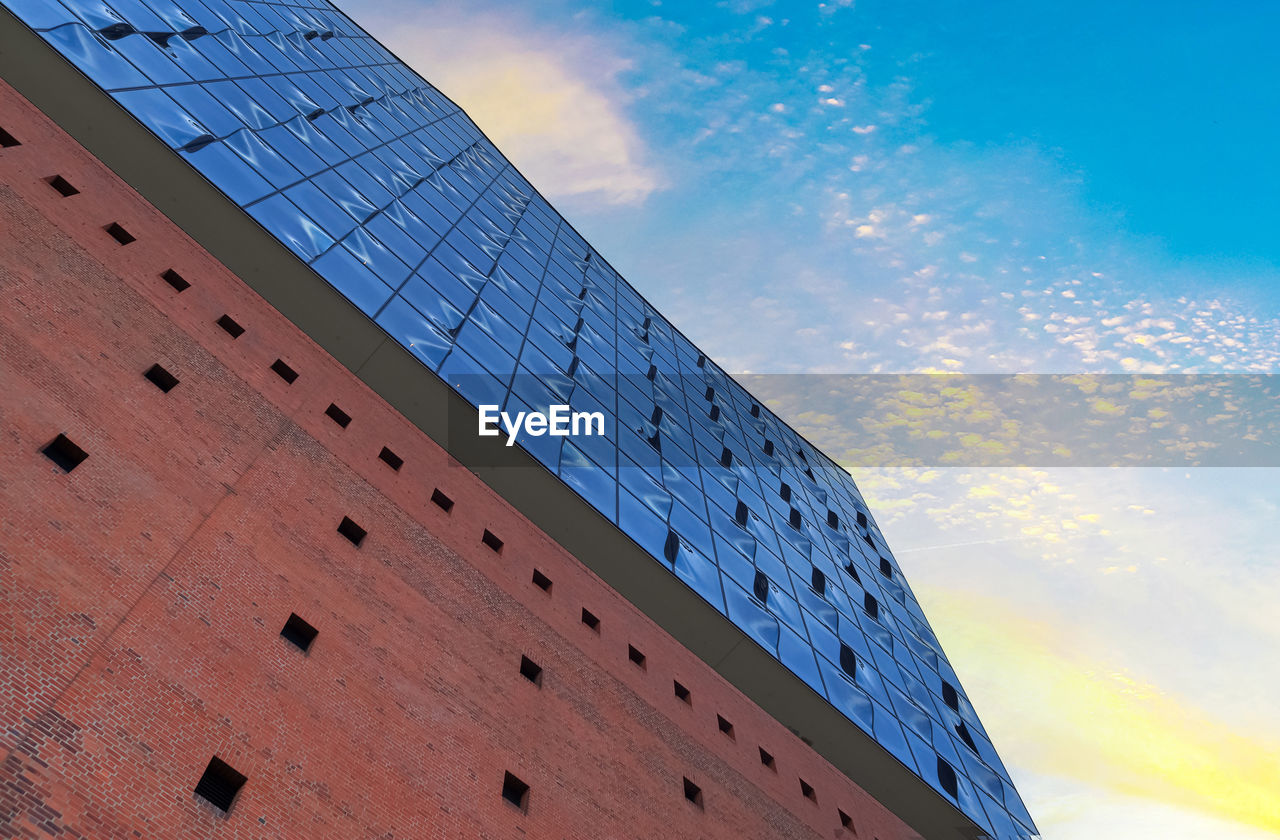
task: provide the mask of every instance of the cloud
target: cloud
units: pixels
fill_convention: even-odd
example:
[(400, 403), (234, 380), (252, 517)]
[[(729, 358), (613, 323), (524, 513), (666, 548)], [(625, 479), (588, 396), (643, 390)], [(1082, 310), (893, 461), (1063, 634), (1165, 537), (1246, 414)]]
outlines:
[(626, 111), (631, 98), (619, 78), (631, 65), (615, 46), (599, 36), (585, 32), (552, 30), (516, 14), (474, 13), (463, 15), (442, 4), (436, 6), (373, 8), (362, 18), (395, 52), (465, 110), (493, 142), (533, 184), (553, 199), (569, 197), (607, 205), (638, 205), (664, 186), (664, 177)]

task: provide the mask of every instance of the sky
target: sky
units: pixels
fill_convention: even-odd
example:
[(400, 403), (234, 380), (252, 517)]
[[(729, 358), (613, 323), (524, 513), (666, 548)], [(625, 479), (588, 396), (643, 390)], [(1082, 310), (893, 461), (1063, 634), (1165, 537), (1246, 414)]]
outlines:
[[(1280, 372), (1280, 245), (1273, 197), (1280, 193), (1280, 56), (1270, 43), (1280, 12), (1266, 3), (1204, 4), (1080, 0), (1071, 4), (882, 0), (671, 2), (340, 0), (340, 6), (463, 107), (526, 176), (622, 274), (727, 371), (742, 374), (870, 373), (1263, 374)], [(871, 465), (864, 459), (849, 465), (1046, 840), (1280, 839), (1280, 563), (1280, 468)], [(857, 419), (776, 393), (768, 402), (838, 459), (863, 428)]]

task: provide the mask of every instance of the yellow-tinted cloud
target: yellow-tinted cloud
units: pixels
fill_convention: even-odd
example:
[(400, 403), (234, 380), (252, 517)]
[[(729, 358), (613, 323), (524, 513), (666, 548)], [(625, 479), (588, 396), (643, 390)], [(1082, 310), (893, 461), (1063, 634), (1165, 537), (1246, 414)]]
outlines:
[(997, 747), (1016, 740), (1020, 762), (1032, 771), (1076, 778), (1107, 790), (1189, 808), (1249, 826), (1280, 832), (1280, 736), (1234, 728), (1105, 662), (1082, 661), (1077, 655), (1073, 629), (1018, 613), (1004, 601), (977, 593), (917, 587), (917, 592), (953, 662), (962, 663), (966, 687), (980, 712), (986, 706), (1000, 706), (1004, 713), (986, 720)]

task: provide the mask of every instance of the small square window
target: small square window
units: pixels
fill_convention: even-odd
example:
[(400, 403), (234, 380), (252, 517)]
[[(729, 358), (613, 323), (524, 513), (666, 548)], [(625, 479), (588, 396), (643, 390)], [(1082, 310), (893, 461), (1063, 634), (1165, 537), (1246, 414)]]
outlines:
[(348, 539), (354, 546), (359, 546), (367, 534), (367, 531), (354, 522), (349, 517), (344, 517), (337, 529), (339, 533)]
[(521, 657), (520, 674), (528, 680), (536, 685), (540, 687), (543, 669), (526, 656)]
[(304, 652), (307, 652), (318, 634), (318, 630), (300, 617), (296, 613), (292, 613), (281, 631), (281, 636)]
[(282, 360), (278, 359), (271, 365), (271, 370), (275, 373), (288, 384), (293, 384), (300, 375)]
[(533, 572), (532, 579), (533, 584), (545, 592), (550, 592), (552, 587), (552, 580), (536, 568)]
[(505, 772), (502, 791), (503, 799), (523, 812), (527, 812), (529, 792), (529, 785), (524, 782), (510, 772)]
[(63, 197), (70, 197), (78, 194), (81, 192), (60, 175), (56, 175), (46, 179), (46, 182)]
[(690, 690), (678, 681), (673, 681), (674, 695), (680, 700), (691, 705), (691, 694)]
[(173, 269), (167, 269), (161, 276), (176, 292), (180, 292), (184, 291), (191, 286), (191, 283), (184, 278)]
[(837, 808), (841, 827), (851, 832), (856, 833), (852, 818), (845, 812)]
[(218, 326), (234, 339), (239, 337), (245, 332), (245, 328), (228, 315), (224, 314), (215, 322)]
[(106, 232), (121, 245), (126, 245), (136, 241), (136, 237), (131, 234), (118, 223), (113, 223), (105, 227)]
[(326, 410), (325, 415), (342, 428), (348, 427), (352, 420), (351, 416), (346, 413), (335, 404), (330, 404)]
[(595, 615), (585, 608), (582, 608), (581, 619), (582, 623), (592, 630), (598, 633), (600, 626), (600, 619)]
[(814, 787), (802, 779), (799, 779), (800, 788), (803, 796), (811, 801), (816, 803), (816, 793)]
[(482, 542), (493, 551), (500, 554), (504, 545), (503, 541), (486, 528), (482, 536)]
[(21, 145), (20, 141), (15, 138), (12, 134), (0, 127), (0, 148), (11, 148)]
[(646, 656), (633, 646), (629, 645), (628, 648), (628, 657), (631, 662), (642, 669), (646, 668)]
[(734, 728), (733, 724), (717, 713), (717, 722), (719, 731), (732, 739), (736, 739)]
[(403, 459), (397, 455), (387, 447), (383, 447), (379, 455), (379, 459), (398, 472), (404, 463)]
[(224, 813), (228, 811), (247, 778), (218, 757), (212, 757), (194, 790), (195, 794), (203, 798)]
[(154, 364), (144, 373), (144, 377), (163, 392), (167, 393), (173, 389), (179, 382), (178, 378), (170, 372), (158, 364)]
[(695, 805), (701, 810), (703, 807), (703, 800), (701, 788), (686, 777), (683, 780), (683, 785), (684, 795), (687, 800)]
[(431, 497), (431, 502), (447, 513), (451, 511), (454, 503), (451, 499), (437, 488), (433, 490)]
[(759, 757), (762, 765), (776, 772), (776, 761), (773, 755), (767, 751), (763, 747), (759, 747)]
[(42, 449), (42, 453), (64, 471), (68, 473), (72, 471), (88, 457), (87, 453), (63, 434), (59, 435)]

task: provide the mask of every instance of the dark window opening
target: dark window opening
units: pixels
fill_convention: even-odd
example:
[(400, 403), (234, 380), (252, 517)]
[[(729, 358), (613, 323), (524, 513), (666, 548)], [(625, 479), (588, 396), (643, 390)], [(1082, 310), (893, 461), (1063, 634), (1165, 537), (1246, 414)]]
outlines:
[(880, 557), (880, 571), (883, 576), (892, 580), (893, 574), (893, 570), (889, 561), (886, 558)]
[(830, 528), (835, 529), (839, 528), (839, 518), (836, 512), (829, 510), (827, 516), (827, 523)]
[(527, 812), (530, 786), (509, 772), (505, 772), (502, 791), (502, 798), (523, 812)]
[(978, 754), (978, 748), (967, 727), (963, 721), (956, 724), (954, 728), (957, 734), (969, 749)]
[(856, 582), (860, 583), (860, 579), (855, 565), (851, 559), (850, 562), (844, 567), (846, 571), (854, 580)]
[(46, 182), (63, 197), (70, 197), (78, 194), (81, 192), (60, 175), (56, 175), (46, 179)]
[(599, 632), (600, 623), (600, 619), (584, 607), (581, 613), (581, 622), (595, 632)]
[(763, 451), (766, 456), (772, 456), (774, 451), (774, 445), (772, 441), (766, 439), (763, 446)]
[(856, 515), (856, 519), (857, 525), (864, 528), (868, 526), (868, 519), (866, 513), (862, 511), (858, 511)]
[(703, 801), (702, 792), (700, 788), (686, 777), (683, 780), (684, 797), (699, 808), (703, 808)]
[(342, 428), (348, 427), (352, 420), (351, 416), (346, 413), (335, 404), (330, 404), (326, 410), (325, 415)]
[(520, 673), (523, 677), (536, 685), (540, 686), (543, 669), (526, 656), (521, 657)]
[(178, 378), (170, 372), (158, 364), (154, 364), (144, 373), (144, 377), (163, 392), (167, 393), (173, 389), (179, 382)]
[(815, 567), (811, 571), (811, 586), (819, 595), (824, 595), (826, 587), (826, 576), (822, 571)]
[(856, 833), (852, 818), (841, 809), (837, 809), (841, 826), (847, 830)]
[(851, 678), (856, 678), (857, 664), (857, 660), (853, 650), (847, 644), (841, 643), (840, 648), (840, 668)]
[(240, 773), (216, 756), (212, 757), (194, 790), (195, 794), (203, 798), (225, 813), (229, 810), (237, 794), (247, 780), (246, 776)]
[(180, 292), (185, 291), (192, 284), (172, 269), (167, 269), (161, 276), (176, 292)]
[(317, 629), (294, 613), (292, 613), (281, 631), (280, 635), (304, 652), (308, 651), (318, 633)]
[(534, 569), (532, 577), (533, 584), (545, 592), (550, 592), (553, 584), (550, 578), (549, 578), (538, 569)]
[(122, 246), (129, 244), (137, 240), (136, 238), (126, 230), (118, 223), (114, 222), (105, 227), (106, 232)]
[(245, 332), (245, 328), (228, 315), (224, 314), (215, 323), (233, 339), (237, 338)]
[(790, 508), (789, 523), (791, 527), (797, 530), (801, 528), (803, 522), (801, 513), (796, 508)]
[(674, 695), (680, 700), (691, 706), (691, 694), (690, 690), (678, 681), (673, 681)]
[(349, 540), (354, 546), (359, 546), (367, 534), (367, 531), (354, 522), (349, 517), (344, 517), (337, 529), (339, 533)]
[(767, 577), (762, 571), (756, 570), (753, 586), (753, 592), (756, 598), (763, 603), (767, 603), (769, 591), (769, 582)]
[(870, 593), (864, 593), (864, 609), (868, 616), (878, 620), (879, 610), (878, 603), (875, 597)]
[(64, 471), (68, 473), (72, 471), (88, 457), (87, 453), (63, 434), (58, 434), (54, 439), (42, 449), (42, 453)]
[(776, 772), (776, 761), (773, 755), (767, 751), (763, 747), (759, 747), (759, 753), (760, 761), (762, 765)]
[(959, 711), (959, 705), (958, 694), (956, 688), (944, 680), (942, 683), (942, 697), (945, 704), (953, 710)]
[(722, 451), (720, 462), (723, 467), (731, 467), (733, 463), (734, 457), (732, 451), (726, 447)]
[(271, 370), (275, 373), (288, 384), (295, 382), (299, 374), (282, 360), (278, 359), (271, 365)]
[(708, 385), (704, 393), (704, 399), (708, 401), (713, 400), (715, 393), (714, 387)]
[(0, 128), (0, 148), (11, 148), (21, 145), (20, 141), (16, 139), (13, 135), (2, 128)]
[(385, 463), (395, 471), (399, 471), (404, 463), (403, 459), (397, 455), (387, 447), (383, 447), (378, 457)]
[(748, 521), (750, 513), (749, 509), (745, 503), (740, 500), (737, 503), (735, 513), (735, 521), (740, 526), (745, 527)]
[(436, 488), (431, 495), (431, 502), (447, 513), (450, 512), (454, 504), (453, 500)]
[(504, 545), (503, 541), (486, 528), (482, 536), (482, 542), (493, 551), (500, 554)]
[(811, 801), (816, 803), (816, 793), (814, 788), (803, 779), (799, 779), (801, 791), (803, 796)]
[(955, 769), (940, 756), (937, 760), (937, 769), (939, 781), (941, 786), (945, 792), (954, 798), (958, 798), (958, 783)]
[[(714, 422), (719, 420), (721, 411), (719, 405), (713, 403), (708, 413), (709, 419)], [(729, 466), (729, 464), (725, 464), (725, 466)]]
[(759, 418), (760, 414), (760, 406), (757, 404), (752, 404), (750, 411), (750, 416)]
[(719, 731), (732, 739), (736, 739), (733, 724), (727, 720), (722, 715), (717, 714), (717, 722)]
[(779, 491), (779, 495), (784, 502), (789, 502), (791, 498), (792, 492), (791, 487), (785, 482), (781, 484)]
[(631, 662), (642, 669), (646, 668), (646, 656), (633, 646), (629, 645), (628, 648), (628, 657)]

